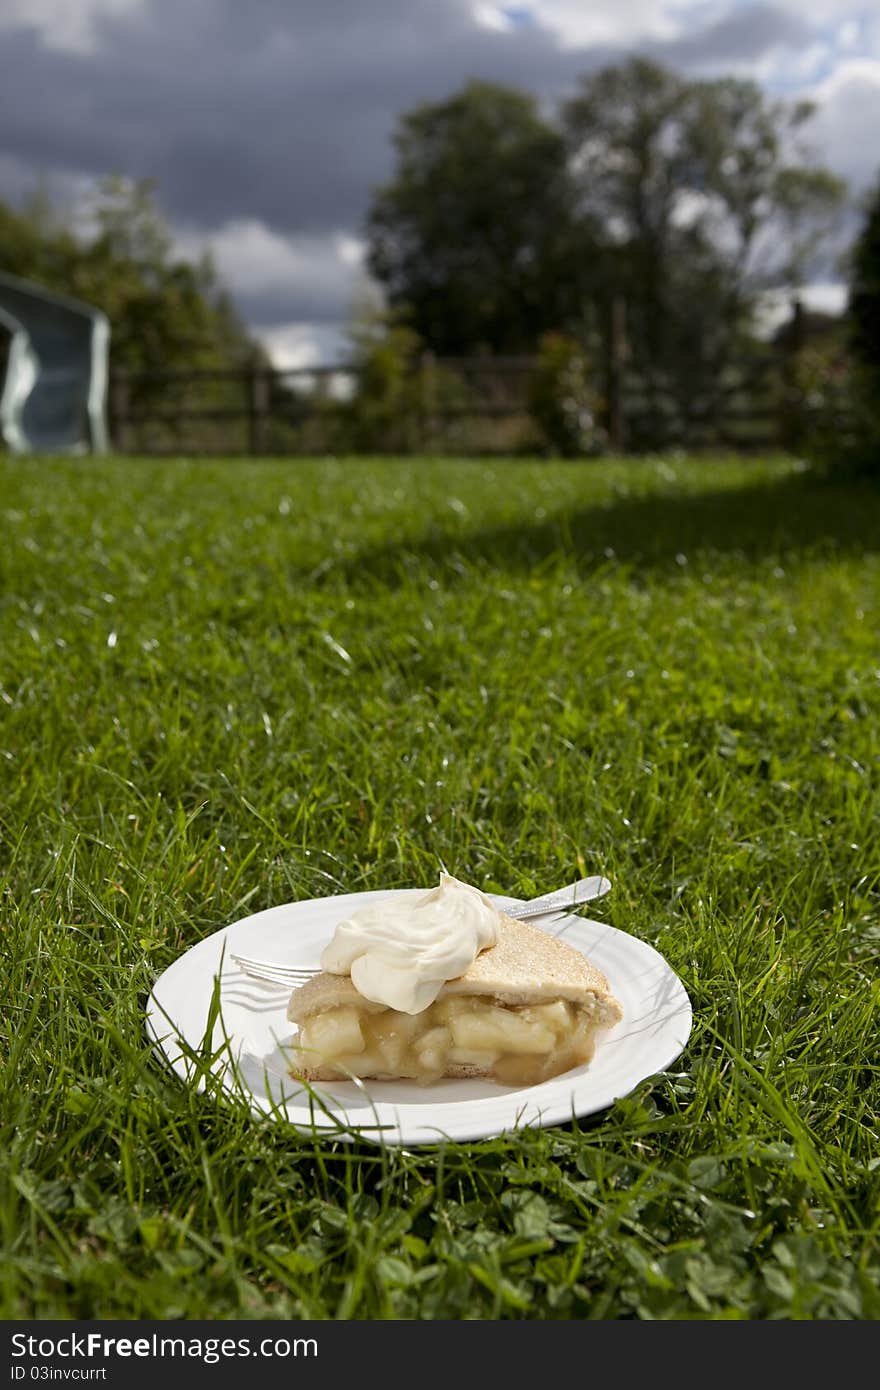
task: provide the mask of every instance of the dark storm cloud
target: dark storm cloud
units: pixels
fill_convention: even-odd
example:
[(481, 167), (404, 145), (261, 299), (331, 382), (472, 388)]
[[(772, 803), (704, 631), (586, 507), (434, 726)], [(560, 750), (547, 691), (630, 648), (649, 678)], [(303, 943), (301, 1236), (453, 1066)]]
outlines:
[[(566, 92), (580, 72), (618, 55), (609, 50), (563, 51), (549, 31), (527, 24), (502, 34), (478, 25), (463, 0), (341, 0), (286, 3), (282, 0), (195, 0), (148, 0), (129, 16), (97, 20), (94, 54), (47, 49), (34, 29), (6, 29), (0, 45), (0, 85), (5, 109), (0, 149), (36, 170), (69, 169), (92, 174), (114, 171), (157, 178), (165, 205), (174, 217), (208, 229), (233, 217), (256, 217), (284, 232), (358, 226), (371, 190), (390, 170), (389, 136), (398, 113), (422, 101), (440, 98), (474, 75), (522, 86), (549, 98)], [(803, 25), (768, 6), (759, 5), (664, 47), (649, 45), (655, 55), (691, 65), (727, 56), (738, 60), (759, 54), (770, 44), (802, 36)]]
[(438, 6), (430, 0), (336, 0), (328, 5), (263, 0), (243, 5), (234, 0), (182, 4), (149, 0), (131, 17), (99, 22), (97, 52), (86, 54), (47, 49), (34, 30), (6, 30), (0, 50), (0, 82), (6, 114), (0, 139), (4, 150), (36, 168), (72, 167), (87, 172), (114, 170), (157, 177), (166, 207), (177, 217), (208, 228), (229, 217), (252, 216), (288, 231), (355, 225), (361, 219), (370, 188), (388, 172), (388, 135), (398, 110), (444, 94), (474, 73), (545, 88), (566, 80), (583, 61), (560, 54), (550, 35), (531, 29), (503, 36), (478, 27), (460, 0)]
[[(573, 89), (578, 74), (623, 56), (611, 48), (564, 50), (551, 32), (532, 22), (501, 32), (478, 25), (466, 0), (204, 0), (147, 0), (127, 14), (95, 19), (93, 52), (48, 47), (37, 29), (21, 25), (0, 30), (0, 197), (15, 195), (24, 171), (61, 177), (115, 172), (156, 178), (161, 203), (175, 223), (210, 233), (229, 221), (253, 220), (288, 238), (360, 231), (372, 188), (388, 176), (392, 161), (390, 138), (398, 114), (423, 101), (443, 98), (473, 76), (523, 87), (554, 103)], [(755, 59), (774, 44), (805, 42), (806, 25), (767, 4), (734, 11), (668, 44), (641, 44), (640, 51), (677, 66), (695, 67)], [(253, 285), (226, 271), (250, 322), (325, 321), (337, 317), (350, 286), (325, 275), (287, 274), (277, 284)]]

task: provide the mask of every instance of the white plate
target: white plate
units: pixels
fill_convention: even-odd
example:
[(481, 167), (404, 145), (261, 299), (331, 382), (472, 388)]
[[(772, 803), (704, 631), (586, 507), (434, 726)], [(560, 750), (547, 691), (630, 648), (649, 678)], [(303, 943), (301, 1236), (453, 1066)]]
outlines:
[[(214, 1022), (209, 1050), (216, 1053), (210, 1065), (226, 1093), (244, 1097), (254, 1111), (288, 1120), (298, 1127), (409, 1145), (490, 1137), (520, 1126), (562, 1123), (598, 1111), (631, 1092), (643, 1079), (666, 1068), (682, 1052), (691, 1030), (692, 1010), (685, 988), (661, 955), (649, 945), (610, 926), (573, 915), (554, 922), (551, 929), (585, 954), (606, 976), (625, 1013), (622, 1022), (601, 1036), (592, 1062), (537, 1085), (517, 1089), (482, 1080), (446, 1080), (424, 1087), (408, 1081), (316, 1083), (309, 1089), (289, 1076), (283, 1051), (294, 1031), (285, 1014), (289, 992), (245, 976), (229, 957), (234, 952), (301, 966), (315, 966), (337, 923), (358, 907), (392, 896), (395, 890), (352, 894), (286, 904), (251, 915), (209, 936), (176, 960), (156, 982), (147, 1009), (147, 1032), (180, 1077), (203, 1090), (205, 1082), (192, 1053), (203, 1053), (216, 978), (220, 979), (220, 1016)], [(515, 900), (492, 895), (498, 906)]]

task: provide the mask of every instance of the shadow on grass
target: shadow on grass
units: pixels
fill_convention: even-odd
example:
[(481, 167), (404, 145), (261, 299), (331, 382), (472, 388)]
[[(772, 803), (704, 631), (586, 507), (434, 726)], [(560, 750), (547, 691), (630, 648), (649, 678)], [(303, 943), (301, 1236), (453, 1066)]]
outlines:
[(703, 492), (661, 492), (638, 496), (611, 496), (590, 505), (511, 525), (488, 526), (469, 533), (438, 530), (427, 535), (365, 549), (333, 569), (352, 579), (369, 577), (391, 586), (402, 580), (413, 562), (432, 561), (454, 570), (461, 563), (486, 563), (510, 573), (533, 568), (560, 551), (574, 555), (588, 569), (613, 559), (646, 569), (676, 567), (702, 553), (727, 554), (754, 561), (767, 557), (791, 558), (793, 554), (820, 548), (825, 553), (866, 554), (880, 549), (880, 490), (864, 484), (833, 482), (808, 474), (796, 474), (767, 482)]

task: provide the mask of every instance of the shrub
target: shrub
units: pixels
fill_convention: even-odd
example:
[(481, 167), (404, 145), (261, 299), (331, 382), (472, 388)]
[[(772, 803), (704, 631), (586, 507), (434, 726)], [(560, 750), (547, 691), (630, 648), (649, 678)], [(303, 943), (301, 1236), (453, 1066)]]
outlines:
[(530, 413), (541, 431), (546, 447), (565, 458), (597, 453), (604, 442), (604, 434), (598, 423), (601, 402), (594, 385), (594, 376), (588, 355), (576, 340), (558, 333), (550, 333), (541, 337), (537, 359), (530, 385), (529, 398)]
[(803, 448), (812, 462), (838, 474), (844, 473), (854, 477), (880, 477), (880, 374), (855, 361), (851, 354), (805, 353), (798, 369), (798, 384), (803, 393)]
[(419, 382), (421, 345), (418, 336), (406, 327), (391, 324), (383, 331), (361, 341), (356, 357), (358, 385), (350, 407), (351, 446), (358, 452), (407, 451), (417, 446), (420, 432), (421, 394)]
[(807, 400), (814, 426), (808, 451), (813, 460), (839, 473), (880, 479), (880, 185), (879, 181), (852, 254), (848, 314), (848, 352), (844, 358), (817, 371), (815, 380), (808, 388)]

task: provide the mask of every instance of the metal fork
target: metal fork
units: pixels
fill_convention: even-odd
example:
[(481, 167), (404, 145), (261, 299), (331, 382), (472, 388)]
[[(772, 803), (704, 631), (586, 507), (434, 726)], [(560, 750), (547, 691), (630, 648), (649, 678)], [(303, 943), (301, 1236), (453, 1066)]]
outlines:
[[(561, 915), (605, 895), (611, 888), (610, 880), (602, 876), (592, 876), (532, 899), (505, 906), (503, 910), (506, 915), (517, 920), (525, 920), (551, 914)], [(246, 975), (285, 987), (292, 988), (304, 983), (320, 972), (320, 967), (296, 967), (277, 962), (263, 960), (230, 952), (230, 957)]]

